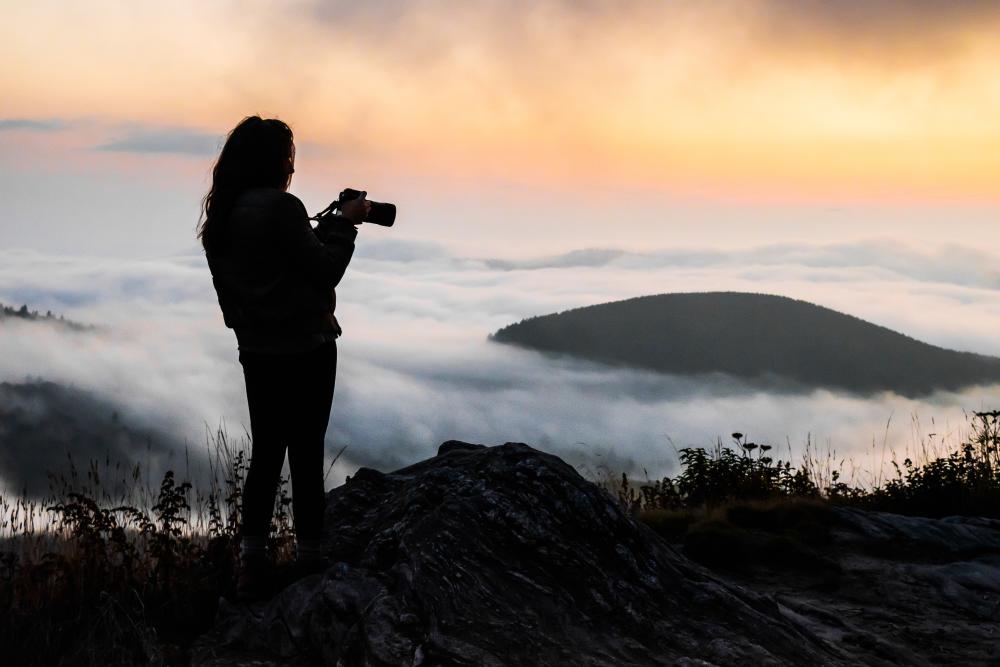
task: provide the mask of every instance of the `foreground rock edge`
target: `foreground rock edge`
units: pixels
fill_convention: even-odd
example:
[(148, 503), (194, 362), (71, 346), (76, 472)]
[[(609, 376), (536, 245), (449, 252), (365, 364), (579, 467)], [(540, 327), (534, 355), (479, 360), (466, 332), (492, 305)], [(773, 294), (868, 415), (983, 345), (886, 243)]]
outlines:
[(327, 573), (301, 580), (266, 603), (249, 606), (221, 603), (215, 628), (197, 643), (194, 665), (281, 664), (469, 665), (548, 664), (608, 665), (850, 663), (858, 658), (857, 648), (839, 646), (838, 637), (793, 607), (723, 580), (685, 558), (652, 531), (624, 512), (615, 500), (560, 459), (519, 442), (490, 447), (449, 440), (440, 447), (438, 455), (388, 474), (362, 468), (348, 483), (329, 492), (326, 518), (328, 555), (336, 563)]

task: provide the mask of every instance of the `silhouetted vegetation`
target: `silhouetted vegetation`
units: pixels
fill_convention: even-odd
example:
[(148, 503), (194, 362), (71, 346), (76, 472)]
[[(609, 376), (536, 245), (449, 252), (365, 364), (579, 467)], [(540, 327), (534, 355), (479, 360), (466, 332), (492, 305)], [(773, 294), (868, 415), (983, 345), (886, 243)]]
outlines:
[(531, 318), (498, 330), (491, 338), (498, 342), (515, 344), (540, 351), (570, 355), (594, 361), (677, 374), (725, 373), (748, 381), (809, 388), (821, 387), (868, 393), (888, 390), (909, 396), (925, 395), (932, 391), (1000, 381), (1000, 358), (938, 348), (860, 319), (802, 301), (771, 295), (739, 293), (679, 293), (640, 297)]
[(51, 322), (75, 331), (89, 331), (98, 329), (95, 325), (85, 324), (66, 319), (61, 314), (57, 316), (50, 309), (43, 314), (36, 310), (29, 310), (27, 304), (23, 304), (17, 308), (0, 303), (0, 320), (7, 318), (16, 318), (28, 321)]
[[(241, 496), (249, 455), (249, 439), (232, 444), (222, 429), (212, 436), (207, 489), (197, 489), (168, 470), (157, 489), (148, 488), (140, 465), (125, 467), (106, 458), (103, 465), (93, 460), (81, 473), (70, 458), (68, 474), (51, 475), (51, 496), (43, 501), (0, 496), (0, 603), (7, 612), (0, 619), (0, 642), (9, 665), (84, 665), (187, 664), (192, 641), (210, 627), (220, 596), (232, 594), (240, 538)], [(291, 576), (287, 565), (293, 553), (294, 535), (287, 478), (281, 478), (268, 546), (282, 576)]]
[(624, 473), (614, 489), (621, 503), (637, 514), (662, 511), (706, 511), (736, 503), (794, 500), (821, 500), (826, 503), (902, 514), (936, 517), (960, 515), (1000, 518), (1000, 411), (973, 412), (971, 436), (957, 450), (916, 463), (907, 457), (903, 462), (891, 461), (894, 475), (871, 486), (850, 484), (842, 479), (842, 463), (835, 468), (832, 458), (820, 462), (808, 453), (799, 467), (771, 456), (772, 446), (748, 441), (742, 433), (732, 433), (733, 446), (717, 445), (715, 449), (684, 448), (679, 451), (680, 471), (676, 476), (635, 485)]

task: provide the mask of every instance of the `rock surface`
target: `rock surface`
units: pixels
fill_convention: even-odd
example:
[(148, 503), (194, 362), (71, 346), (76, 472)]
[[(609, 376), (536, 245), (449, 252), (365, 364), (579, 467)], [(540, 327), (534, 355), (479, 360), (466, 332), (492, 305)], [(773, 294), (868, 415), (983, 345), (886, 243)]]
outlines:
[(221, 602), (215, 629), (197, 644), (194, 665), (553, 665), (998, 664), (1000, 651), (1000, 522), (978, 519), (921, 519), (821, 506), (732, 509), (725, 520), (709, 517), (701, 527), (672, 542), (626, 514), (612, 497), (557, 458), (516, 442), (492, 448), (451, 441), (442, 445), (437, 456), (389, 474), (365, 468), (328, 495), (326, 549), (334, 564), (326, 573), (300, 580), (266, 603), (247, 606)]
[(442, 445), (437, 456), (389, 474), (365, 468), (327, 496), (327, 552), (335, 564), (326, 573), (300, 580), (267, 603), (249, 606), (221, 603), (215, 629), (200, 641), (193, 660), (196, 665), (328, 664), (333, 665), (620, 665), (839, 663), (847, 656), (780, 609), (774, 600), (722, 582), (672, 549), (663, 539), (625, 513), (613, 498), (560, 459), (519, 443), (490, 447), (450, 441)]
[[(845, 508), (816, 507), (811, 521), (762, 521), (760, 517), (730, 517), (746, 531), (743, 535), (729, 537), (729, 545), (714, 539), (714, 552), (743, 552), (739, 567), (717, 561), (712, 564), (716, 574), (728, 582), (771, 596), (786, 614), (850, 656), (855, 664), (880, 665), (1000, 665), (1000, 521), (966, 517), (930, 519)], [(689, 538), (682, 549), (707, 564), (709, 552)], [(785, 550), (780, 556), (771, 548), (758, 548), (769, 541)]]

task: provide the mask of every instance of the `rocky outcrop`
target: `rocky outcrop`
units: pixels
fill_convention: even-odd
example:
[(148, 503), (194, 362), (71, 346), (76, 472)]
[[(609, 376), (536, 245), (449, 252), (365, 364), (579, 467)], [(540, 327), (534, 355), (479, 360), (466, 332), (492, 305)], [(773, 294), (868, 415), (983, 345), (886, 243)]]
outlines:
[(215, 629), (198, 643), (194, 665), (283, 664), (375, 665), (515, 665), (834, 664), (848, 661), (848, 655), (770, 598), (724, 582), (675, 551), (666, 541), (627, 514), (612, 497), (558, 458), (517, 442), (491, 448), (452, 441), (442, 444), (437, 456), (389, 474), (362, 468), (346, 484), (329, 493), (326, 518), (327, 552), (334, 563), (327, 572), (300, 580), (266, 603), (248, 606), (222, 602)]
[(836, 506), (809, 500), (786, 500), (781, 502), (735, 504), (705, 515), (695, 514), (683, 517), (689, 525), (678, 525), (676, 516), (647, 516), (647, 520), (684, 554), (706, 566), (728, 583), (765, 595), (776, 602), (784, 615), (823, 639), (856, 665), (1000, 665), (1000, 521), (974, 517), (922, 518)]
[(246, 606), (221, 601), (215, 629), (198, 643), (193, 664), (205, 667), (229, 665), (682, 665), (861, 664), (873, 665), (996, 664), (1000, 659), (1000, 521), (971, 518), (923, 519), (802, 502), (737, 506), (698, 518), (680, 533), (651, 520), (658, 533), (624, 512), (617, 501), (558, 458), (517, 442), (490, 448), (452, 441), (442, 445), (437, 456), (388, 474), (365, 468), (328, 495), (326, 548), (333, 564), (326, 573), (297, 581), (267, 603)]

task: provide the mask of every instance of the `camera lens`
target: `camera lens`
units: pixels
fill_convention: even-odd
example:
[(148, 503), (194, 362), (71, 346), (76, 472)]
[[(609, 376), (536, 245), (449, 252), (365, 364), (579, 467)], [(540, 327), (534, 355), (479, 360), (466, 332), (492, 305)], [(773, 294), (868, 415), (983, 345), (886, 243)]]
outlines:
[(389, 203), (371, 202), (371, 207), (365, 221), (374, 224), (387, 227), (393, 226), (396, 214), (396, 205)]

